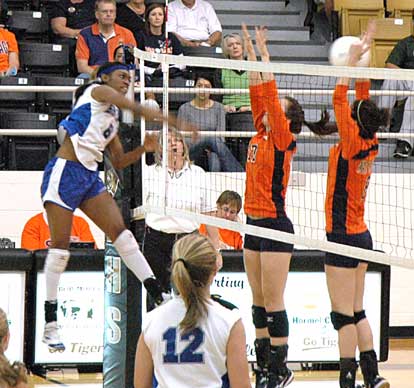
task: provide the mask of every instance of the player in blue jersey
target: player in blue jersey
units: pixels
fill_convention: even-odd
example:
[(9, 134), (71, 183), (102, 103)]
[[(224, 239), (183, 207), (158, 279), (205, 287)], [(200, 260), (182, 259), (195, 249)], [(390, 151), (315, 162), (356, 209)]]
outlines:
[(46, 259), (44, 269), (46, 278), (45, 325), (43, 340), (51, 349), (64, 350), (64, 346), (59, 336), (57, 322), (57, 292), (59, 280), (67, 265), (70, 254), (68, 250), (73, 214), (76, 208), (80, 208), (97, 226), (101, 228), (113, 243), (120, 256), (128, 267), (144, 285), (157, 304), (164, 300), (159, 283), (155, 278), (132, 233), (126, 227), (117, 204), (108, 192), (99, 176), (98, 163), (102, 162), (104, 149), (109, 150), (109, 157), (115, 169), (122, 169), (138, 161), (144, 152), (151, 152), (157, 150), (158, 144), (156, 135), (147, 135), (142, 146), (137, 147), (129, 152), (124, 152), (118, 133), (120, 109), (129, 109), (137, 116), (142, 116), (149, 120), (168, 120), (171, 124), (175, 121), (130, 100), (125, 97), (130, 83), (130, 77), (127, 65), (112, 61), (101, 66), (97, 73), (98, 81), (79, 87), (75, 94), (76, 101), (71, 113), (60, 124), (59, 130), (64, 133), (63, 142), (55, 157), (46, 166), (41, 187), (42, 200), (46, 210), (51, 236), (51, 244)]
[(136, 353), (134, 387), (139, 388), (163, 388), (178, 387), (183, 388), (206, 387), (216, 388), (225, 387), (251, 388), (246, 353), (246, 342), (244, 329), (238, 310), (230, 310), (210, 298), (210, 286), (217, 272), (221, 268), (222, 259), (208, 238), (194, 233), (181, 238), (173, 246), (172, 281), (178, 292), (178, 296), (151, 312), (145, 317)]

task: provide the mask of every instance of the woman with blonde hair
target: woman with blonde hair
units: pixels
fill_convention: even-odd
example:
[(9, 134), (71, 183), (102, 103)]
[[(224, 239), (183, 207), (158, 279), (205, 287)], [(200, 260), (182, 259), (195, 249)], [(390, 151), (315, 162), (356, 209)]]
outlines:
[(10, 334), (7, 316), (3, 309), (0, 308), (0, 388), (28, 388), (27, 381), (27, 372), (25, 367), (23, 363), (18, 362), (10, 363), (6, 356), (4, 354), (8, 347), (10, 338)]
[[(247, 71), (230, 69), (219, 69), (215, 76), (215, 87), (229, 89), (247, 89), (249, 86), (248, 75)], [(232, 34), (225, 35), (222, 42), (222, 50), (223, 54), (227, 59), (236, 60), (245, 60), (245, 46), (242, 37), (237, 33), (230, 33)], [(250, 97), (248, 93), (243, 94), (235, 93), (230, 94), (224, 94), (222, 101), (226, 112), (245, 112), (251, 110)]]
[[(205, 171), (201, 167), (191, 164), (187, 146), (182, 134), (174, 128), (170, 127), (167, 136), (167, 175), (161, 165), (163, 157), (159, 149), (155, 154), (155, 164), (146, 169), (146, 175), (144, 179), (145, 201), (147, 205), (158, 207), (164, 200), (166, 207), (209, 214), (214, 210), (214, 205), (208, 201), (207, 184)], [(171, 253), (174, 243), (180, 238), (197, 230), (201, 224), (197, 221), (175, 216), (149, 212), (145, 217), (146, 224), (143, 248), (143, 252), (162, 287), (166, 291), (170, 290), (170, 271), (172, 259)], [(208, 226), (207, 233), (211, 238), (212, 229)], [(160, 188), (165, 185), (165, 198)], [(214, 239), (218, 241), (218, 235), (216, 231)], [(160, 131), (159, 138), (161, 144), (162, 135)]]
[(178, 292), (178, 296), (147, 315), (142, 328), (142, 333), (138, 342), (135, 365), (135, 388), (149, 388), (153, 386), (153, 377), (157, 382), (159, 388), (172, 387), (188, 388), (201, 387), (224, 387), (251, 388), (245, 348), (246, 344), (244, 328), (238, 310), (229, 310), (211, 299), (210, 287), (217, 272), (222, 266), (222, 258), (209, 239), (198, 234), (192, 234), (182, 238), (175, 243), (173, 249), (172, 280)]

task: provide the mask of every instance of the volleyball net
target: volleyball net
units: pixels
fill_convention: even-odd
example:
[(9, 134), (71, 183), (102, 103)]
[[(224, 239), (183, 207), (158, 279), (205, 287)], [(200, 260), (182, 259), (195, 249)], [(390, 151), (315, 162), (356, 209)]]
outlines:
[[(338, 135), (316, 136), (305, 126), (297, 137), (297, 150), (293, 158), (290, 178), (286, 194), (286, 214), (293, 222), (295, 235), (278, 231), (246, 225), (242, 207), (237, 223), (203, 213), (202, 209), (173, 194), (175, 181), (168, 178), (166, 160), (160, 166), (164, 174), (157, 174), (157, 180), (148, 172), (150, 167), (143, 162), (143, 204), (132, 211), (133, 218), (137, 219), (150, 213), (175, 216), (239, 232), (278, 240), (295, 244), (296, 249), (311, 249), (330, 252), (370, 261), (414, 269), (414, 239), (413, 235), (414, 215), (414, 157), (409, 150), (407, 155), (398, 155), (397, 148), (407, 144), (413, 146), (414, 133), (409, 124), (414, 113), (412, 103), (414, 86), (414, 73), (410, 70), (396, 70), (373, 68), (353, 68), (316, 65), (254, 62), (209, 58), (163, 55), (145, 52), (135, 49), (135, 55), (140, 61), (140, 79), (145, 80), (144, 61), (157, 62), (165, 77), (157, 85), (142, 81), (139, 90), (142, 100), (150, 96), (155, 97), (165, 112), (174, 112), (200, 129), (198, 141), (205, 141), (198, 149), (187, 136), (192, 162), (206, 169), (205, 182), (195, 182), (186, 189), (197, 194), (202, 185), (209, 208), (215, 208), (217, 199), (224, 190), (236, 191), (243, 199), (245, 188), (245, 168), (248, 141), (256, 133), (251, 113), (240, 106), (250, 106), (246, 72), (271, 73), (275, 76), (279, 97), (291, 96), (301, 104), (307, 122), (318, 121), (323, 110), (327, 110), (333, 123), (336, 119), (333, 110), (332, 97), (338, 77), (361, 78), (371, 79), (370, 97), (381, 107), (390, 108), (392, 115), (391, 125), (377, 134), (379, 141), (379, 152), (374, 164), (365, 202), (365, 219), (374, 241), (374, 252), (326, 241), (325, 222), (325, 205), (329, 150), (339, 140)], [(168, 79), (168, 68), (186, 65), (186, 75)], [(350, 104), (355, 98), (354, 81), (351, 81), (348, 93)], [(167, 152), (167, 127), (163, 127), (163, 153)], [(205, 83), (194, 83), (200, 77), (209, 81), (211, 88)], [(211, 102), (205, 105), (206, 98)]]

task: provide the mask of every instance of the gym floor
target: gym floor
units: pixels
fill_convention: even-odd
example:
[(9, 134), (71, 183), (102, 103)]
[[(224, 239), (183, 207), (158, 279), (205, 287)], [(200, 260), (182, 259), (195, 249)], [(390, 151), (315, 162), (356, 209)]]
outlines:
[[(391, 339), (390, 344), (389, 361), (380, 364), (380, 373), (390, 381), (392, 388), (414, 388), (414, 339)], [(36, 376), (32, 376), (30, 380), (30, 387), (45, 387), (52, 388), (57, 387), (90, 388), (102, 388), (102, 374), (79, 374), (72, 370), (54, 372), (46, 379)], [(338, 371), (295, 371), (295, 380), (290, 386), (293, 388), (338, 388), (337, 380), (338, 376)], [(357, 378), (360, 382), (362, 378), (360, 374)]]

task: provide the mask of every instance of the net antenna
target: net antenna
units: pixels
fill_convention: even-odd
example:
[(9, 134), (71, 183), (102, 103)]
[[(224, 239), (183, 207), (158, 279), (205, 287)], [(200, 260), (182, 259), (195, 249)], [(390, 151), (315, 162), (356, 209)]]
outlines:
[[(377, 133), (379, 141), (379, 154), (374, 164), (365, 205), (365, 220), (372, 235), (376, 252), (326, 241), (324, 204), (325, 200), (329, 149), (338, 141), (337, 135), (317, 137), (304, 127), (297, 137), (297, 152), (293, 159), (291, 174), (286, 196), (286, 212), (294, 224), (295, 235), (251, 226), (244, 223), (244, 213), (240, 213), (241, 222), (233, 222), (200, 213), (187, 208), (178, 202), (165, 204), (165, 193), (160, 192), (158, 202), (144, 203), (142, 208), (133, 210), (133, 216), (143, 211), (176, 216), (227, 229), (295, 244), (296, 249), (306, 248), (335, 253), (364, 260), (414, 269), (414, 238), (413, 234), (414, 216), (414, 164), (412, 158), (397, 160), (392, 155), (396, 140), (401, 138), (414, 143), (414, 133), (390, 133), (385, 129)], [(135, 49), (135, 54), (138, 58), (160, 63), (167, 68), (169, 64), (182, 64), (198, 68), (275, 73), (279, 96), (289, 95), (297, 99), (303, 108), (307, 121), (318, 121), (322, 109), (327, 108), (333, 122), (335, 118), (332, 106), (332, 97), (337, 78), (342, 77), (371, 79), (370, 97), (377, 102), (381, 96), (414, 97), (414, 92), (407, 90), (382, 90), (380, 80), (414, 81), (413, 70), (378, 68), (352, 68), (348, 67), (289, 63), (268, 63), (223, 59), (167, 55), (148, 53)], [(213, 205), (223, 190), (235, 190), (243, 197), (245, 180), (244, 173), (225, 171), (207, 173), (210, 199)], [(235, 139), (239, 142), (247, 141), (255, 132), (254, 128), (242, 130), (226, 127), (224, 132), (212, 130), (200, 131), (201, 136), (213, 136), (224, 139), (226, 145), (230, 147), (228, 140)], [(168, 72), (163, 68), (164, 82), (162, 88), (150, 88), (154, 92), (163, 93), (163, 111), (168, 112), (168, 94), (188, 96), (189, 88), (168, 88)], [(211, 94), (248, 94), (249, 90), (245, 88), (212, 88), (207, 91)], [(355, 97), (354, 87), (352, 83), (347, 97), (351, 105)], [(192, 88), (191, 93), (205, 92), (205, 88)], [(164, 128), (164, 152), (166, 152), (166, 128)], [(405, 109), (410, 113), (411, 107), (408, 103)], [(202, 128), (203, 123), (198, 123), (197, 127)], [(155, 182), (147, 182), (148, 187)]]

